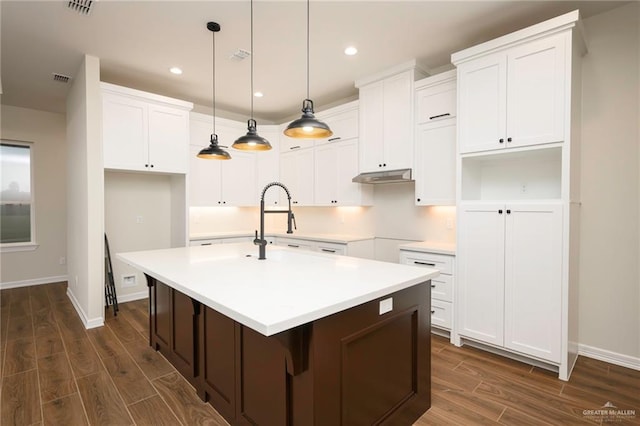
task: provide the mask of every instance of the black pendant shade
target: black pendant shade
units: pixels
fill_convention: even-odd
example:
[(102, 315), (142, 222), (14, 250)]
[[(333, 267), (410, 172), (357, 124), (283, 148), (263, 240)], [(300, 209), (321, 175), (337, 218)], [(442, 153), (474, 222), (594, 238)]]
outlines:
[(254, 151), (260, 151), (273, 149), (268, 140), (262, 137), (257, 134), (256, 125), (256, 121), (253, 119), (249, 119), (247, 123), (247, 134), (238, 138), (234, 143), (232, 147), (239, 150)]
[(327, 138), (333, 135), (333, 133), (327, 124), (315, 118), (313, 107), (313, 102), (309, 99), (304, 99), (302, 106), (302, 114), (301, 118), (295, 120), (290, 123), (284, 131), (285, 135), (293, 138), (306, 139), (310, 139)]
[(207, 159), (224, 160), (228, 160), (232, 158), (229, 153), (222, 149), (218, 144), (218, 137), (215, 133), (211, 135), (210, 145), (206, 148), (202, 149), (197, 155), (198, 158)]

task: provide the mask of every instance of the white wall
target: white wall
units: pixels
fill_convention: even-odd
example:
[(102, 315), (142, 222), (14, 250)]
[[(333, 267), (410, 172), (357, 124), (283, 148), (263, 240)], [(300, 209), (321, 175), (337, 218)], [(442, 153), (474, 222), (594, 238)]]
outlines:
[(636, 358), (640, 358), (640, 308), (639, 241), (640, 235), (639, 218), (639, 158), (640, 40), (638, 25), (640, 20), (639, 3), (634, 3), (585, 20), (585, 25), (589, 43), (589, 54), (583, 59), (582, 201), (580, 284), (580, 344)]
[(74, 76), (73, 82), (67, 97), (67, 165), (67, 234), (68, 294), (85, 326), (89, 328), (102, 325), (104, 316), (103, 301), (104, 297), (103, 204), (102, 115), (100, 85), (99, 62), (98, 58), (85, 55), (82, 63)]
[(35, 234), (38, 247), (35, 251), (3, 253), (0, 260), (0, 286), (4, 288), (23, 285), (28, 285), (66, 280), (67, 268), (65, 263), (60, 263), (60, 258), (66, 258), (66, 175), (67, 154), (66, 141), (66, 123), (64, 115), (10, 106), (2, 105), (0, 112), (2, 118), (1, 125), (2, 138), (33, 142), (33, 156), (34, 180), (33, 184), (35, 213)]
[[(167, 248), (171, 247), (171, 177), (167, 175), (116, 172), (105, 172), (104, 184), (105, 232), (108, 236), (116, 291), (119, 302), (147, 297), (148, 291), (144, 274), (116, 259), (116, 253), (132, 251)], [(124, 275), (134, 275), (136, 286), (122, 288)]]

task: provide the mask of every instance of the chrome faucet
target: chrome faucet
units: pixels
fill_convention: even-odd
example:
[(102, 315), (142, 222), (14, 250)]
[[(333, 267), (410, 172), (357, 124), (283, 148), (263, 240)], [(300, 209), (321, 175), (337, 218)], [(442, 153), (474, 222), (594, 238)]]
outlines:
[[(264, 237), (264, 218), (265, 214), (278, 213), (287, 213), (287, 233), (289, 234), (293, 233), (292, 224), (294, 229), (297, 229), (294, 215), (291, 208), (291, 197), (288, 189), (281, 182), (271, 182), (265, 186), (261, 194), (260, 207), (260, 236), (258, 239), (258, 230), (255, 231), (254, 245), (259, 245), (259, 259), (262, 260), (266, 259), (266, 248), (267, 242)], [(265, 210), (264, 200), (266, 191), (273, 186), (280, 186), (285, 192), (288, 199), (288, 210)]]

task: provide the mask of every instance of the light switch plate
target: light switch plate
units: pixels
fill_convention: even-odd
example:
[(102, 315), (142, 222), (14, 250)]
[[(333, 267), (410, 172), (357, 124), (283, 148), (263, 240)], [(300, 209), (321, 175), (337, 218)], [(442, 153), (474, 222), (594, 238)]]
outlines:
[(379, 303), (379, 315), (383, 315), (384, 314), (392, 311), (393, 309), (393, 298), (386, 298), (388, 299), (381, 300)]

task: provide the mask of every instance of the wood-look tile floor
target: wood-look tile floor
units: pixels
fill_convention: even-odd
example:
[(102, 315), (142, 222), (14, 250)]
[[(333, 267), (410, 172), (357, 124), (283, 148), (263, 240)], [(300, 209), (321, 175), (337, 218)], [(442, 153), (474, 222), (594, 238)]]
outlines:
[[(0, 291), (0, 425), (117, 425), (227, 425), (212, 407), (198, 398), (193, 388), (163, 357), (148, 346), (148, 317), (146, 300), (121, 304), (117, 318), (109, 309), (105, 327), (86, 331), (66, 295), (66, 282)], [(414, 425), (461, 425), (494, 424), (518, 425), (623, 424), (640, 424), (640, 372), (581, 357), (568, 383), (561, 381), (552, 373), (469, 347), (456, 348), (440, 337), (432, 336), (432, 407)], [(585, 414), (586, 410), (599, 410), (609, 401), (620, 410), (635, 410), (636, 416), (605, 417)]]

